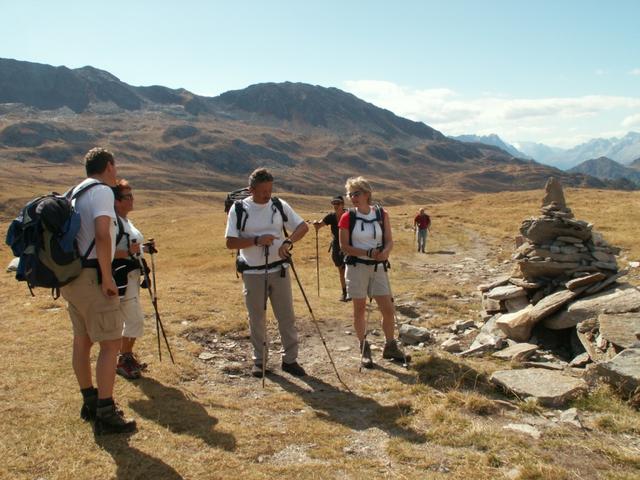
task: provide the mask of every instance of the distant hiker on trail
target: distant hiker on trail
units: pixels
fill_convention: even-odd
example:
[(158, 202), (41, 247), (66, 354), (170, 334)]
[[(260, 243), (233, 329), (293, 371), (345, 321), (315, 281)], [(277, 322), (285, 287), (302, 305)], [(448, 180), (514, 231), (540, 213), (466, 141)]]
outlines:
[(393, 247), (392, 233), (388, 213), (379, 206), (372, 204), (372, 189), (367, 180), (361, 177), (347, 179), (346, 191), (355, 208), (350, 209), (339, 219), (340, 237), (340, 248), (345, 254), (347, 293), (353, 299), (354, 315), (354, 326), (360, 345), (362, 367), (373, 368), (370, 345), (366, 338), (366, 324), (365, 315), (367, 295), (375, 300), (383, 316), (382, 327), (386, 339), (382, 358), (405, 362), (405, 356), (394, 337), (394, 328), (395, 318), (390, 286), (387, 274), (389, 255)]
[[(124, 419), (122, 411), (117, 408), (113, 399), (113, 388), (115, 380), (116, 360), (121, 346), (123, 324), (117, 287), (112, 276), (111, 266), (115, 250), (117, 224), (112, 187), (116, 185), (116, 166), (112, 153), (101, 148), (94, 148), (87, 153), (85, 160), (87, 179), (75, 187), (76, 191), (91, 183), (105, 183), (90, 189), (75, 201), (75, 208), (81, 218), (81, 228), (76, 238), (79, 250), (83, 255), (83, 268), (79, 276), (61, 289), (61, 293), (68, 303), (68, 309), (73, 328), (73, 350), (72, 365), (83, 396), (83, 405), (79, 413), (84, 420), (95, 420), (95, 434), (122, 433), (136, 431), (136, 421)], [(99, 342), (100, 350), (96, 364), (96, 374), (97, 390), (93, 385), (90, 357), (93, 342)]]
[[(244, 287), (243, 291), (249, 316), (251, 341), (253, 348), (253, 364), (251, 372), (254, 377), (262, 378), (268, 355), (266, 332), (266, 299), (270, 299), (273, 312), (277, 320), (283, 348), (282, 369), (295, 376), (305, 376), (305, 370), (297, 363), (298, 351), (298, 336), (295, 324), (288, 260), (294, 243), (303, 238), (308, 231), (308, 226), (300, 216), (284, 201), (272, 196), (273, 176), (266, 168), (259, 168), (249, 176), (249, 188), (251, 196), (235, 202), (228, 215), (226, 230), (226, 248), (240, 250), (237, 259), (237, 267), (242, 276)], [(291, 232), (287, 239), (283, 233), (283, 225)]]
[(329, 213), (321, 220), (314, 221), (313, 224), (316, 231), (325, 226), (330, 226), (333, 237), (330, 247), (332, 259), (339, 272), (340, 281), (342, 290), (342, 296), (340, 301), (346, 302), (352, 300), (347, 296), (346, 285), (344, 275), (345, 274), (344, 255), (340, 249), (338, 221), (345, 212), (344, 205), (344, 200), (343, 196), (339, 195), (332, 198), (331, 203), (334, 209), (334, 213)]
[(417, 244), (418, 252), (425, 253), (428, 231), (430, 227), (431, 221), (429, 215), (425, 213), (425, 209), (421, 208), (418, 213), (414, 219), (414, 226), (417, 232)]
[(127, 379), (138, 379), (146, 368), (146, 363), (141, 364), (133, 353), (133, 347), (136, 339), (142, 336), (143, 330), (144, 315), (140, 301), (140, 292), (141, 274), (140, 260), (143, 250), (148, 252), (148, 247), (143, 247), (144, 237), (127, 216), (134, 209), (134, 198), (130, 184), (127, 180), (122, 179), (117, 182), (115, 190), (115, 210), (120, 220), (123, 230), (117, 245), (113, 264), (120, 297), (120, 308), (124, 323), (122, 334), (122, 343), (116, 369), (117, 373)]

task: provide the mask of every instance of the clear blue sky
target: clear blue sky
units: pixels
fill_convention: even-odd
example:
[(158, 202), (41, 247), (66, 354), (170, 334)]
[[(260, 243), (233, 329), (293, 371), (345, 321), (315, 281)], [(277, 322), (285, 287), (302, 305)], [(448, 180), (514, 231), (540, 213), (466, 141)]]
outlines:
[(214, 95), (260, 82), (289, 80), (342, 88), (395, 113), (425, 122), (447, 134), (496, 132), (510, 141), (528, 140), (568, 146), (590, 137), (621, 135), (630, 130), (640, 130), (640, 0), (472, 1), (276, 1), (145, 1), (0, 1), (2, 16), (0, 56), (74, 68), (88, 65), (107, 70), (129, 84), (182, 87), (202, 95)]

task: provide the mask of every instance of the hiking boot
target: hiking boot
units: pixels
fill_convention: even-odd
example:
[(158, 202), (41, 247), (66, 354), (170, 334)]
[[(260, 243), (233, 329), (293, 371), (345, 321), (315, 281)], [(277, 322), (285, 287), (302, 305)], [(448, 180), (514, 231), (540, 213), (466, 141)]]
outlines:
[(116, 371), (116, 373), (125, 378), (130, 380), (137, 379), (141, 377), (140, 369), (132, 353), (126, 353), (119, 356)]
[(384, 346), (382, 355), (384, 359), (388, 359), (405, 363), (408, 363), (411, 359), (411, 355), (406, 355), (398, 345), (397, 341), (394, 338), (393, 340), (387, 341)]
[(301, 377), (306, 375), (306, 373), (302, 366), (300, 365), (295, 361), (291, 363), (288, 363), (282, 362), (282, 370), (294, 376)]
[[(256, 364), (254, 364), (251, 368), (251, 375), (254, 377), (258, 378), (262, 378), (263, 374), (262, 365)], [(265, 369), (265, 374), (269, 374), (270, 373), (270, 369)]]
[(131, 433), (137, 430), (137, 426), (135, 420), (131, 420), (125, 419), (122, 411), (118, 409), (114, 403), (109, 405), (97, 408), (94, 426), (94, 431), (96, 435), (100, 435), (124, 433)]
[(148, 364), (146, 363), (140, 363), (135, 354), (131, 353), (132, 360), (132, 364), (137, 368), (139, 372), (142, 372), (147, 370)]
[(80, 411), (80, 418), (86, 421), (91, 421), (95, 419), (96, 415), (97, 402), (98, 398), (98, 391), (94, 387), (94, 393), (88, 395), (83, 398), (83, 404)]
[(364, 340), (363, 342), (360, 342), (361, 362), (362, 367), (369, 369), (373, 369), (374, 365), (372, 358), (370, 345), (368, 341)]

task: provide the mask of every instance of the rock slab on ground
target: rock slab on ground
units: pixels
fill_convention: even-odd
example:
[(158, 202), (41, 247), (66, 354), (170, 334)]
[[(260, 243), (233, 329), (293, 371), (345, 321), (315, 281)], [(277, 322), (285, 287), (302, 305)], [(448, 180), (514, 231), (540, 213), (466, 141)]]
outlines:
[(518, 343), (495, 353), (494, 352), (493, 357), (499, 358), (507, 360), (522, 361), (528, 358), (534, 354), (538, 348), (538, 346), (533, 344), (525, 343)]
[(631, 348), (622, 351), (612, 359), (606, 362), (599, 363), (595, 365), (595, 372), (615, 387), (620, 388), (629, 394), (640, 391), (640, 348)]
[(399, 332), (399, 337), (402, 342), (413, 345), (418, 344), (422, 342), (428, 342), (431, 338), (431, 334), (428, 329), (407, 324), (405, 324), (400, 327)]
[(570, 400), (580, 395), (586, 390), (587, 386), (584, 380), (566, 376), (557, 371), (535, 368), (530, 369), (495, 371), (489, 379), (492, 383), (501, 387), (522, 399), (529, 397), (535, 397), (540, 404), (551, 407), (561, 407)]
[(640, 312), (634, 312), (630, 313), (610, 314), (602, 314), (598, 316), (598, 321), (600, 328), (600, 332), (604, 339), (620, 347), (629, 348), (639, 344), (635, 334), (640, 331)]

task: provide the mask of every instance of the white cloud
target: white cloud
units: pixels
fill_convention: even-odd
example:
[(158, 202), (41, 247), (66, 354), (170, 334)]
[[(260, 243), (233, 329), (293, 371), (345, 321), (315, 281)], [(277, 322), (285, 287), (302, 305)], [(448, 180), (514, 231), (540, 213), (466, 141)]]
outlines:
[(608, 74), (608, 72), (606, 70), (602, 69), (596, 69), (595, 74), (598, 76), (604, 76)]
[(636, 128), (640, 128), (640, 113), (636, 114), (635, 114), (625, 117), (621, 123), (622, 126), (628, 129)]
[(634, 68), (636, 69), (632, 69), (629, 73), (631, 75), (640, 76), (640, 68)]
[[(475, 98), (465, 98), (450, 88), (416, 89), (385, 81), (362, 80), (345, 82), (346, 90), (367, 101), (392, 111), (398, 115), (426, 123), (448, 135), (497, 133), (506, 140), (528, 140), (563, 146), (572, 146), (587, 139), (600, 136), (601, 130), (610, 128), (611, 123), (627, 127), (624, 122), (636, 122), (634, 113), (640, 109), (640, 97), (630, 97), (599, 95), (590, 95), (577, 97), (521, 98), (509, 98), (502, 95), (485, 95)], [(611, 116), (618, 116), (612, 122)]]

